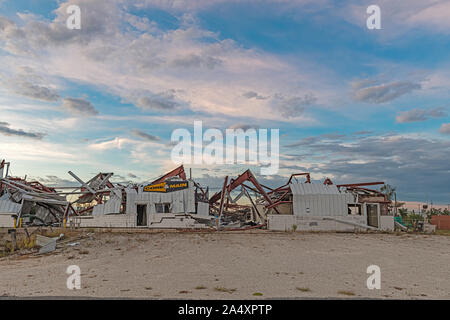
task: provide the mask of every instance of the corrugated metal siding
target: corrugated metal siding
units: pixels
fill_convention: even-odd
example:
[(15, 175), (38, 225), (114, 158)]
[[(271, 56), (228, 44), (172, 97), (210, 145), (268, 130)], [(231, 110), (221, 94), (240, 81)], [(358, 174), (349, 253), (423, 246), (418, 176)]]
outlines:
[(136, 209), (135, 201), (137, 196), (137, 191), (131, 188), (127, 188), (126, 190), (125, 188), (126, 196), (126, 213), (135, 215), (137, 214)]
[(293, 195), (293, 207), (294, 215), (299, 216), (344, 216), (348, 215), (348, 203), (354, 203), (354, 196), (349, 193), (341, 193), (335, 185), (308, 184), (308, 183), (296, 183), (290, 185)]
[(199, 202), (198, 203), (197, 210), (197, 214), (203, 216), (208, 216), (209, 214), (209, 203)]
[(291, 183), (290, 186), (291, 190), (294, 195), (320, 194), (340, 194), (340, 193), (336, 185), (312, 184), (314, 183)]
[(19, 213), (22, 205), (18, 203), (13, 202), (9, 200), (0, 200), (0, 213)]
[(103, 204), (101, 204), (94, 206), (93, 211), (93, 215), (99, 215), (106, 214), (119, 213), (122, 201), (122, 192), (119, 190), (112, 190), (111, 194), (110, 199)]

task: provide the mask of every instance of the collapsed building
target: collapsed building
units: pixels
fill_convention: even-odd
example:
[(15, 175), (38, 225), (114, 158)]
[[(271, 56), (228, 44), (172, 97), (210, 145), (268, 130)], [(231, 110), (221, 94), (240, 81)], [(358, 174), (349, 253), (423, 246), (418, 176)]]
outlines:
[[(204, 191), (192, 178), (187, 179), (184, 171), (184, 167), (180, 166), (154, 181), (150, 183), (141, 185), (116, 186), (109, 189), (109, 198), (103, 203), (98, 203), (77, 215), (71, 217), (70, 222), (73, 226), (80, 227), (137, 227), (160, 228), (205, 228), (210, 220), (208, 206), (202, 199)], [(91, 210), (93, 214), (85, 214)]]
[(264, 228), (281, 231), (293, 230), (308, 231), (394, 230), (393, 215), (389, 209), (390, 201), (384, 194), (367, 186), (385, 184), (381, 182), (372, 182), (340, 185), (336, 185), (328, 178), (322, 183), (312, 183), (309, 173), (294, 173), (283, 186), (273, 188), (259, 183), (251, 171), (247, 170), (234, 179), (226, 176), (221, 190), (209, 197), (209, 190), (201, 187), (190, 175), (188, 179), (182, 165), (151, 182), (139, 184), (124, 184), (111, 182), (112, 173), (99, 173), (86, 182), (81, 179), (72, 172), (67, 172), (81, 185), (62, 187), (48, 187), (36, 181), (28, 181), (24, 178), (10, 177), (8, 173), (9, 163), (2, 161), (0, 169), (0, 226), (41, 225), (69, 225), (73, 227), (138, 228), (192, 228), (239, 229)]
[[(394, 221), (393, 216), (389, 209), (390, 202), (385, 195), (378, 191), (365, 188), (363, 186), (384, 184), (384, 182), (373, 182), (339, 185), (335, 185), (328, 177), (323, 184), (311, 182), (309, 173), (293, 174), (287, 184), (270, 192), (278, 200), (272, 205), (273, 209), (278, 208), (278, 212), (269, 212), (268, 217), (268, 229), (275, 230), (290, 230), (294, 229), (308, 231), (333, 231), (376, 230), (394, 230)], [(306, 175), (306, 181), (302, 183), (293, 178), (300, 175)]]
[[(264, 225), (270, 230), (285, 231), (289, 230), (310, 231), (340, 231), (371, 230), (394, 230), (394, 219), (389, 207), (390, 202), (385, 195), (376, 190), (365, 188), (367, 186), (384, 184), (384, 182), (372, 182), (340, 185), (336, 185), (328, 178), (322, 183), (311, 183), (310, 173), (300, 173), (292, 174), (286, 184), (274, 189), (259, 183), (251, 171), (247, 170), (241, 175), (227, 183), (228, 177), (226, 177), (222, 190), (211, 197), (210, 204), (218, 213), (219, 218), (233, 214), (237, 199), (244, 193), (249, 199), (251, 203), (247, 207), (247, 214), (241, 215), (241, 221), (247, 224)], [(233, 200), (229, 194), (240, 185), (242, 189), (241, 193)], [(298, 177), (306, 177), (304, 182), (299, 181)], [(242, 212), (246, 212), (243, 208), (237, 206)], [(256, 196), (252, 201), (251, 192)], [(251, 182), (254, 186), (249, 186), (247, 182)]]
[(23, 224), (44, 225), (61, 225), (67, 215), (68, 210), (71, 206), (64, 196), (58, 194), (54, 188), (50, 188), (37, 181), (27, 181), (26, 178), (14, 177), (8, 176), (10, 163), (4, 160), (0, 162), (0, 226), (12, 227), (15, 226), (17, 221), (19, 225)]

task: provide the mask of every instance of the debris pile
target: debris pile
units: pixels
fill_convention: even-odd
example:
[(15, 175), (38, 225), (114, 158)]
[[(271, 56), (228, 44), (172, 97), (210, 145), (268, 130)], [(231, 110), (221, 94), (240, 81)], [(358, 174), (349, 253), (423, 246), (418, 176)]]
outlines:
[[(8, 176), (9, 164), (3, 160), (0, 165), (0, 213), (5, 213), (14, 215), (17, 221), (32, 225), (61, 225), (68, 211), (71, 207), (65, 196), (57, 193), (55, 189), (46, 186), (37, 181), (27, 181), (26, 178), (12, 177)], [(3, 178), (3, 172), (6, 168), (6, 174)]]
[(100, 172), (86, 182), (71, 171), (67, 172), (80, 184), (76, 186), (48, 187), (37, 181), (29, 181), (25, 178), (13, 177), (9, 175), (9, 164), (3, 160), (0, 166), (0, 215), (9, 214), (15, 218), (14, 226), (28, 225), (65, 226), (67, 222), (74, 227), (136, 227), (159, 228), (208, 228), (233, 230), (265, 227), (269, 229), (280, 230), (300, 227), (301, 230), (310, 230), (335, 229), (337, 225), (343, 225), (376, 230), (387, 225), (394, 227), (394, 221), (390, 208), (391, 200), (380, 191), (367, 188), (367, 186), (385, 184), (381, 182), (375, 182), (335, 185), (331, 179), (327, 178), (321, 183), (312, 183), (310, 172), (293, 173), (282, 186), (273, 188), (260, 183), (253, 173), (248, 169), (235, 178), (225, 177), (220, 191), (209, 197), (209, 187), (204, 188), (192, 178), (192, 173), (187, 179), (183, 164), (149, 183), (115, 183), (111, 181), (112, 172)]

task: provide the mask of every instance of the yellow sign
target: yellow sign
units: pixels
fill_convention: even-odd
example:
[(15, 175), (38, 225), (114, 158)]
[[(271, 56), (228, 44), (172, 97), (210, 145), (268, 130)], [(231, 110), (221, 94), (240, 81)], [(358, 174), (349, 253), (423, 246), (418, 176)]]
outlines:
[(188, 182), (186, 181), (176, 181), (172, 182), (164, 182), (152, 185), (150, 185), (144, 186), (143, 191), (146, 192), (169, 192), (181, 190), (188, 188)]

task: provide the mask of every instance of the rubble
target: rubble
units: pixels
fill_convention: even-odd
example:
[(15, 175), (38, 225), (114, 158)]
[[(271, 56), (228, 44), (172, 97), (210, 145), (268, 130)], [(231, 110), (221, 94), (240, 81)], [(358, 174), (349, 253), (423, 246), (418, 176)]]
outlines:
[(331, 179), (327, 178), (321, 183), (313, 183), (309, 172), (293, 173), (285, 184), (275, 188), (262, 185), (249, 169), (235, 178), (225, 177), (221, 190), (209, 197), (209, 187), (204, 188), (191, 177), (187, 178), (183, 164), (149, 183), (140, 184), (132, 183), (124, 184), (111, 182), (112, 172), (100, 172), (85, 182), (72, 171), (67, 171), (79, 184), (79, 186), (51, 187), (44, 185), (37, 181), (29, 181), (25, 178), (13, 177), (9, 175), (9, 163), (3, 160), (0, 169), (0, 225), (5, 214), (13, 218), (13, 227), (28, 226), (44, 226), (152, 228), (209, 229), (226, 230), (264, 228), (275, 230), (394, 230), (395, 222), (390, 208), (391, 202), (382, 192), (366, 187), (385, 183), (375, 182), (335, 185)]

